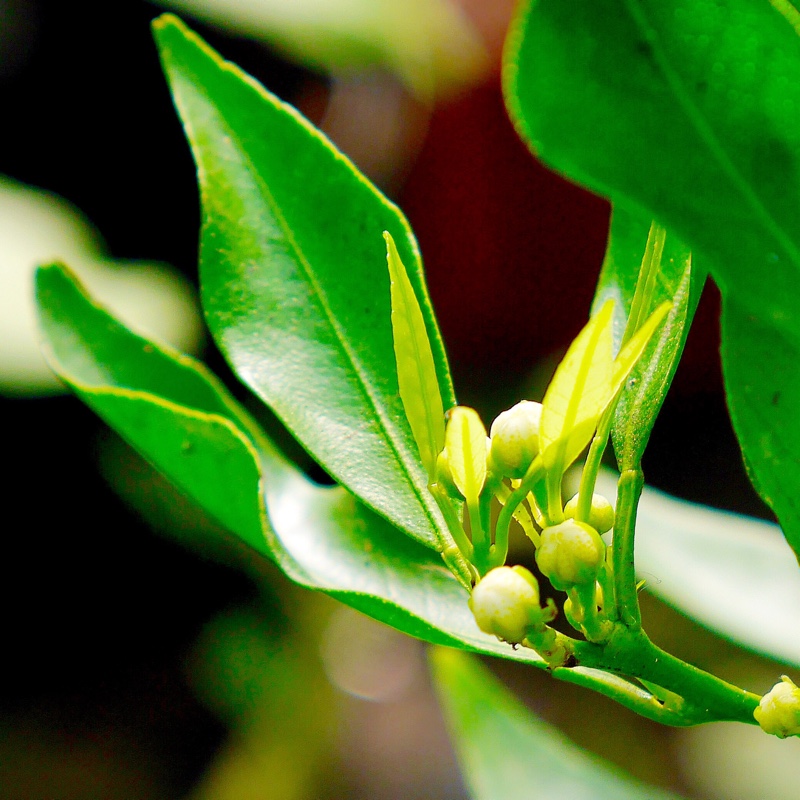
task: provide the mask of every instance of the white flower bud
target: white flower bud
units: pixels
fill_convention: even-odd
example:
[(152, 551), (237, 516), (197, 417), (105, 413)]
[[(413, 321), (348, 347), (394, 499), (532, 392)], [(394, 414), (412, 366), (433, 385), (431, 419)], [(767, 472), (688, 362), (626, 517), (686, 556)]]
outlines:
[(779, 683), (763, 696), (758, 707), (754, 712), (754, 716), (764, 732), (783, 738), (792, 735), (800, 735), (800, 690), (785, 674)]
[[(611, 504), (603, 495), (595, 493), (592, 497), (591, 507), (588, 524), (601, 534), (605, 533), (613, 528), (615, 520), (615, 513), (614, 508)], [(564, 511), (565, 516), (570, 519), (574, 518), (577, 508), (579, 495), (576, 495), (567, 502)]]
[(574, 586), (594, 582), (601, 569), (605, 555), (605, 546), (596, 530), (587, 524), (569, 519), (559, 525), (548, 527), (542, 531), (540, 544), (536, 552), (536, 562), (543, 574), (547, 576), (554, 588), (561, 590), (566, 590)]
[(473, 590), (469, 603), (477, 624), (483, 632), (494, 635), (510, 644), (519, 644), (524, 640), (530, 630), (540, 627), (543, 623), (544, 613), (540, 606), (539, 588), (536, 579), (528, 570), (520, 566), (510, 567), (502, 566), (489, 571)]
[(504, 476), (518, 479), (522, 478), (539, 451), (539, 431), (542, 409), (542, 405), (536, 402), (523, 400), (497, 417), (491, 425), (491, 458), (494, 469)]

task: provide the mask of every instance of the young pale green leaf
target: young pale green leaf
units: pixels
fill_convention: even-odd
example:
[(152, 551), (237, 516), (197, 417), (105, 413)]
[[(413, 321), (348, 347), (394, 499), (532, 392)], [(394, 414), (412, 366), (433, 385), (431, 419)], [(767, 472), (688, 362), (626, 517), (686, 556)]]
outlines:
[(444, 411), (430, 342), (420, 306), (391, 234), (386, 231), (387, 256), (391, 285), (391, 316), (399, 391), (411, 429), (418, 447), (421, 459), (431, 481), (435, 474), (437, 457), (444, 447), (445, 433)]
[(454, 483), (469, 504), (476, 504), (486, 479), (487, 469), (487, 432), (477, 412), (470, 408), (462, 406), (457, 406), (451, 410), (447, 424), (445, 438), (445, 453)]
[(430, 653), (434, 681), (471, 797), (475, 800), (550, 800), (554, 798), (605, 800), (676, 800), (676, 796), (638, 782), (596, 757), (591, 756), (551, 725), (537, 718), (473, 657), (452, 650), (438, 649)]
[(416, 242), (403, 214), (380, 194), (326, 138), (297, 113), (211, 49), (173, 17), (165, 16), (155, 22), (155, 33), (164, 67), (198, 167), (203, 214), (201, 238), (201, 295), (212, 335), (240, 378), (267, 404), (330, 474), (395, 525), (426, 545), (438, 547), (445, 524), (427, 486), (427, 478), (399, 395), (392, 339), (389, 278), (380, 233), (391, 232), (424, 317), (444, 406), (455, 403), (444, 351), (426, 292)]
[[(729, 403), (743, 453), (759, 489), (772, 505), (795, 552), (800, 554), (800, 511), (793, 499), (800, 496), (800, 470), (781, 471), (788, 460), (777, 457), (764, 442), (792, 442), (800, 438), (800, 416), (789, 411), (765, 414), (760, 399), (783, 395), (786, 379), (800, 359), (800, 202), (800, 129), (796, 123), (800, 101), (800, 39), (794, 26), (771, 3), (738, 0), (710, 3), (700, 0), (573, 0), (530, 0), (522, 4), (507, 52), (505, 83), (509, 106), (522, 133), (539, 156), (553, 168), (621, 205), (657, 219), (701, 256), (722, 291), (728, 322), (723, 325), (723, 360)], [(758, 363), (737, 361), (762, 334), (780, 346), (759, 348)], [(762, 376), (755, 381), (750, 366)]]
[[(790, 548), (776, 525), (759, 520), (680, 500), (646, 486), (637, 510), (636, 560), (638, 573), (645, 581), (646, 589), (709, 629), (747, 648), (800, 668), (800, 573)], [(599, 476), (597, 489), (610, 499), (615, 497), (617, 475), (604, 471)]]
[(660, 248), (655, 247), (654, 224), (618, 207), (613, 210), (608, 247), (595, 294), (594, 309), (599, 309), (608, 298), (616, 298), (614, 331), (615, 351), (619, 350), (638, 286), (643, 286), (639, 317), (644, 319), (666, 300), (672, 304), (663, 325), (652, 339), (631, 372), (629, 381), (622, 390), (615, 412), (612, 437), (620, 469), (633, 468), (639, 464), (654, 424), (677, 366), (703, 286), (703, 277), (692, 263), (690, 251), (670, 232), (660, 238)]
[(600, 415), (611, 399), (613, 370), (612, 347), (613, 303), (610, 299), (587, 324), (574, 341), (556, 370), (544, 398), (540, 427), (540, 450), (546, 468), (555, 473), (562, 473), (590, 441)]

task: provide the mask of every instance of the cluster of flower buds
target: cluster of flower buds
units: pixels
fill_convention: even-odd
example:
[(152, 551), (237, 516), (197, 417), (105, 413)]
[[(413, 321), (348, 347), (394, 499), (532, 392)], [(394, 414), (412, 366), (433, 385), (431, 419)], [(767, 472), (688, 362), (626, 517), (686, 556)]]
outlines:
[[(523, 511), (523, 522), (527, 518), (529, 535), (536, 546), (536, 564), (556, 589), (568, 592), (572, 620), (590, 637), (591, 619), (597, 620), (599, 586), (606, 561), (606, 547), (600, 536), (614, 526), (614, 508), (604, 497), (596, 494), (582, 505), (577, 494), (562, 510), (561, 503), (542, 510), (535, 499), (536, 489), (545, 487), (547, 479), (540, 455), (542, 404), (523, 400), (494, 419), (490, 437), (475, 410), (456, 406), (448, 415), (444, 448), (436, 461), (436, 482), (451, 500), (464, 501), (472, 537), (469, 543), (463, 530), (458, 532), (477, 579), (470, 602), (478, 627), (515, 646), (541, 633), (556, 613), (553, 604), (541, 608), (537, 579), (524, 567), (501, 567), (506, 553), (497, 543), (499, 524), (494, 532), (490, 530), (489, 503), (496, 495), (504, 505), (516, 502), (506, 510), (506, 525), (510, 520), (509, 513), (519, 514), (519, 505), (527, 502), (531, 513)], [(507, 543), (507, 526), (502, 544)]]
[(763, 696), (753, 715), (764, 732), (783, 738), (794, 735), (800, 735), (800, 690), (785, 674), (779, 683)]

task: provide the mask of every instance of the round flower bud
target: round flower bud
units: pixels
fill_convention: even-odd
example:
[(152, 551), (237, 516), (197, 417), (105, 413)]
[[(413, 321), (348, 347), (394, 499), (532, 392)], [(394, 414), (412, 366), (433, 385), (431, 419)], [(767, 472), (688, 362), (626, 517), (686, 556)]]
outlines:
[(540, 403), (523, 400), (508, 410), (501, 413), (493, 422), (491, 428), (491, 459), (494, 469), (504, 476), (519, 479), (523, 477), (539, 451), (539, 431), (542, 408)]
[(511, 644), (520, 644), (531, 629), (542, 625), (543, 617), (536, 578), (526, 569), (520, 566), (510, 567), (502, 566), (489, 571), (473, 590), (469, 603), (477, 624), (483, 632), (494, 635)]
[[(605, 533), (613, 528), (615, 517), (615, 512), (613, 507), (609, 501), (602, 495), (596, 493), (592, 495), (592, 501), (588, 524), (601, 534)], [(567, 518), (574, 518), (577, 508), (579, 495), (576, 494), (565, 506), (564, 513)]]
[(759, 707), (754, 711), (754, 717), (765, 732), (783, 738), (792, 735), (800, 735), (800, 690), (785, 674), (779, 683), (760, 699)]
[(603, 564), (605, 553), (605, 546), (596, 530), (587, 524), (569, 519), (559, 525), (548, 527), (542, 531), (540, 544), (536, 552), (536, 561), (542, 573), (546, 575), (554, 587), (559, 590), (566, 590), (574, 586), (594, 582)]

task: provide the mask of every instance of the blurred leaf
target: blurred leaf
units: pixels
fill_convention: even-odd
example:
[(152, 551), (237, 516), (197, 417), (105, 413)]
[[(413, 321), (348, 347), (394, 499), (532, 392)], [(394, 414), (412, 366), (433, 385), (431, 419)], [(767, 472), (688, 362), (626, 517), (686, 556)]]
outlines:
[(337, 73), (381, 67), (391, 70), (414, 91), (426, 97), (435, 92), (441, 94), (479, 80), (489, 66), (487, 55), (477, 34), (458, 5), (446, 0), (273, 0), (161, 0), (162, 4), (223, 27), (265, 40), (281, 49), (291, 58), (312, 67)]
[(195, 296), (187, 280), (165, 264), (110, 260), (105, 253), (101, 236), (80, 213), (62, 198), (18, 183), (0, 175), (0, 393), (11, 395), (40, 395), (64, 392), (64, 388), (44, 361), (39, 346), (33, 286), (35, 270), (38, 264), (56, 259), (68, 260), (86, 283), (125, 319), (187, 351), (195, 351), (201, 344), (203, 333)]
[[(534, 151), (553, 168), (610, 199), (616, 205), (660, 222), (700, 255), (723, 292), (723, 355), (726, 386), (737, 436), (758, 488), (772, 505), (795, 552), (800, 554), (800, 468), (772, 445), (791, 450), (800, 438), (800, 419), (792, 403), (763, 404), (763, 398), (797, 395), (794, 386), (783, 388), (800, 361), (800, 132), (800, 38), (793, 26), (770, 3), (747, 0), (627, 0), (622, 4), (608, 0), (531, 0), (522, 5), (508, 52), (506, 87), (512, 114)], [(767, 338), (763, 345), (752, 345), (757, 336)]]
[[(271, 558), (290, 580), (308, 588), (320, 590), (374, 618), (417, 638), (546, 667), (540, 656), (528, 648), (513, 648), (479, 631), (467, 604), (468, 594), (444, 565), (439, 554), (406, 536), (363, 505), (341, 487), (325, 488), (311, 482), (283, 458), (222, 386), (202, 365), (132, 333), (89, 299), (63, 267), (54, 266), (38, 270), (37, 287), (42, 331), (51, 363), (61, 377), (149, 461), (211, 515), (258, 552)], [(592, 688), (651, 718), (661, 714), (649, 695), (618, 678), (590, 669), (554, 669), (555, 677)]]
[(669, 301), (673, 304), (658, 335), (651, 340), (643, 356), (633, 369), (620, 397), (615, 414), (612, 434), (620, 470), (634, 468), (640, 461), (678, 363), (699, 298), (703, 282), (693, 269), (689, 250), (670, 233), (660, 239), (658, 252), (653, 252), (656, 244), (648, 234), (650, 223), (615, 207), (612, 217), (609, 243), (595, 295), (594, 309), (598, 309), (609, 299), (615, 299), (614, 350), (620, 347), (634, 298), (641, 268), (647, 277), (647, 302), (640, 307), (640, 319), (647, 318), (662, 302)]
[(390, 234), (386, 233), (387, 258), (391, 284), (391, 317), (399, 390), (408, 421), (417, 444), (421, 460), (428, 473), (429, 480), (433, 481), (437, 458), (444, 446), (445, 434), (444, 410), (436, 372), (434, 359), (423, 316), (413, 288)]
[(431, 653), (433, 675), (471, 796), (475, 800), (549, 800), (554, 797), (578, 800), (666, 800), (677, 796), (634, 781), (600, 759), (588, 754), (551, 725), (537, 718), (505, 689), (490, 672), (475, 659), (452, 650), (437, 649)]
[[(777, 525), (676, 499), (651, 488), (644, 488), (637, 513), (636, 552), (637, 572), (646, 582), (647, 589), (702, 625), (745, 647), (784, 662), (800, 666), (800, 573), (791, 551)], [(616, 477), (606, 471), (599, 476), (598, 489), (612, 500), (616, 494)]]
[(203, 301), (213, 336), (241, 379), (269, 404), (301, 443), (334, 477), (398, 527), (433, 548), (446, 526), (427, 488), (427, 480), (399, 395), (392, 340), (389, 283), (381, 231), (391, 232), (421, 306), (436, 361), (438, 379), (446, 406), (454, 405), (452, 386), (442, 344), (424, 285), (417, 245), (405, 218), (306, 120), (219, 56), (173, 17), (163, 16), (154, 25), (165, 69), (198, 165), (202, 199), (201, 278)]

